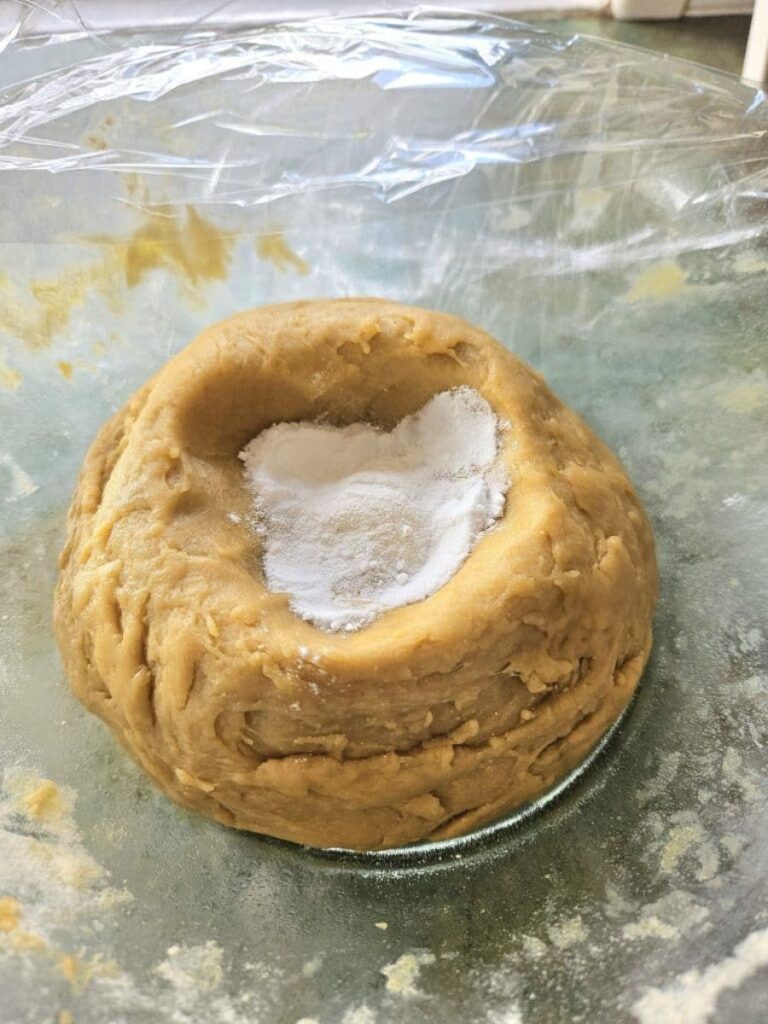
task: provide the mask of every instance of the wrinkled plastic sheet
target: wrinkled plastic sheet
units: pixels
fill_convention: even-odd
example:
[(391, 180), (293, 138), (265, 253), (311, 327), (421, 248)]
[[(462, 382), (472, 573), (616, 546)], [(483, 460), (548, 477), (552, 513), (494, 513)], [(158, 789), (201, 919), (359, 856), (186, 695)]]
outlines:
[[(0, 889), (21, 901), (28, 944), (1, 950), (0, 991), (11, 994), (11, 1020), (40, 1020), (59, 1009), (89, 1022), (235, 1022), (261, 1020), (460, 1022), (657, 1021), (659, 1014), (731, 984), (733, 1019), (758, 1024), (762, 1003), (733, 977), (753, 978), (764, 927), (765, 874), (753, 852), (764, 848), (766, 748), (766, 482), (766, 327), (768, 316), (768, 118), (765, 95), (724, 75), (630, 48), (501, 20), (419, 12), (412, 16), (324, 20), (250, 30), (195, 27), (125, 35), (74, 28), (49, 37), (7, 34), (0, 70), (0, 739), (6, 782), (0, 796)], [(147, 376), (212, 320), (263, 302), (358, 294), (381, 295), (462, 314), (488, 329), (537, 367), (622, 456), (649, 510), (658, 541), (663, 586), (653, 659), (628, 722), (602, 767), (496, 847), (467, 848), (461, 860), (399, 868), (320, 861), (303, 851), (227, 831), (183, 812), (158, 795), (66, 692), (50, 634), (50, 601), (66, 507), (77, 469), (95, 430)], [(31, 820), (24, 794), (40, 775), (61, 785), (72, 812), (54, 821)], [(398, 964), (419, 975), (420, 998), (404, 998), (385, 971)], [(751, 933), (750, 966), (729, 959)]]
[(710, 272), (702, 263), (759, 249), (765, 241), (768, 143), (765, 95), (714, 72), (643, 51), (497, 19), (439, 16), (424, 10), (408, 17), (330, 19), (228, 33), (195, 26), (131, 36), (77, 30), (77, 5), (66, 5), (66, 34), (43, 37), (7, 34), (0, 76), (0, 243), (5, 251), (0, 338), (13, 373), (34, 375), (40, 350), (66, 349), (100, 373), (105, 361), (86, 348), (101, 340), (108, 312), (111, 333), (126, 339), (151, 317), (154, 337), (124, 369), (135, 382), (207, 321), (244, 306), (305, 296), (379, 294), (460, 313), (481, 323), (546, 370), (551, 337), (584, 333), (612, 302), (631, 292), (632, 277), (666, 260), (690, 281)]

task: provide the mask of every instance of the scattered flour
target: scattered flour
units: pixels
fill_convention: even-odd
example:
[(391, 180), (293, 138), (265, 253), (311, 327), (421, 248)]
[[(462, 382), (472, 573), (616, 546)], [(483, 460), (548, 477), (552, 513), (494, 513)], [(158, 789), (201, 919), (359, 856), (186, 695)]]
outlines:
[(716, 844), (707, 834), (698, 816), (694, 812), (686, 811), (672, 815), (670, 830), (661, 852), (659, 865), (662, 874), (673, 874), (679, 870), (683, 861), (691, 852), (700, 863), (695, 876), (699, 881), (708, 881), (715, 877), (719, 871), (720, 861)]
[(548, 926), (547, 933), (553, 945), (560, 949), (565, 949), (579, 944), (587, 939), (588, 935), (587, 930), (580, 915), (575, 916), (552, 925)]
[(683, 890), (676, 890), (642, 907), (637, 919), (624, 925), (622, 929), (622, 937), (631, 942), (648, 939), (675, 942), (690, 932), (699, 932), (708, 930), (710, 926), (708, 922), (709, 912), (707, 908), (697, 903), (690, 893)]
[(303, 964), (301, 972), (303, 977), (308, 978), (315, 976), (321, 968), (323, 960), (322, 954), (317, 954)]
[(648, 915), (642, 917), (639, 921), (630, 923), (624, 926), (622, 934), (627, 939), (632, 940), (646, 938), (658, 938), (666, 940), (677, 939), (680, 933), (676, 927), (662, 920), (655, 915)]
[(622, 930), (623, 937), (631, 941), (647, 938), (659, 938), (671, 941), (675, 941), (689, 932), (706, 930), (710, 927), (708, 923), (709, 912), (707, 908), (697, 903), (693, 896), (684, 890), (674, 890), (657, 900), (642, 907), (637, 920), (627, 923)]
[(547, 955), (547, 945), (540, 939), (534, 936), (528, 935), (522, 935), (523, 950), (526, 956), (532, 959), (541, 959)]
[(694, 968), (678, 976), (668, 988), (651, 988), (632, 1006), (632, 1012), (640, 1024), (704, 1024), (715, 1016), (717, 999), (724, 991), (736, 989), (759, 970), (768, 966), (768, 928), (753, 932), (738, 945), (731, 956), (702, 970)]
[(641, 807), (654, 801), (665, 794), (677, 776), (682, 760), (681, 751), (661, 754), (656, 774), (638, 787), (635, 795)]
[(223, 951), (217, 943), (209, 941), (203, 944), (195, 946), (186, 946), (174, 945), (168, 949), (166, 959), (156, 966), (156, 972), (167, 982), (177, 989), (197, 988), (203, 990), (213, 990), (219, 986), (223, 978)]
[(758, 779), (752, 771), (743, 766), (742, 757), (734, 747), (727, 747), (723, 757), (721, 770), (723, 779), (727, 784), (740, 788), (743, 798), (750, 803), (760, 802), (762, 792)]
[(133, 902), (131, 894), (110, 884), (108, 874), (86, 850), (73, 818), (74, 795), (71, 790), (58, 786), (51, 780), (20, 771), (8, 771), (4, 774), (0, 804), (0, 893), (4, 898), (6, 928), (0, 925), (10, 951), (38, 950), (62, 963), (71, 951), (59, 949), (53, 939), (64, 921), (97, 924), (112, 910)]
[(721, 837), (720, 844), (732, 858), (736, 859), (748, 844), (749, 840), (743, 834), (735, 833), (729, 833)]
[(407, 997), (412, 997), (419, 994), (415, 984), (422, 966), (434, 963), (435, 959), (434, 954), (427, 952), (407, 953), (400, 956), (396, 961), (381, 968), (381, 972), (386, 978), (386, 989), (390, 992)]
[(486, 1019), (487, 1024), (523, 1024), (523, 1019), (519, 1008), (515, 1004), (500, 1011), (496, 1010), (490, 1011)]
[(0, 452), (0, 467), (4, 467), (9, 478), (10, 487), (5, 495), (5, 502), (14, 502), (29, 496), (37, 491), (38, 487), (26, 471), (6, 452)]
[(376, 1013), (365, 1004), (359, 1006), (350, 1008), (344, 1014), (340, 1024), (376, 1024)]
[(487, 402), (473, 389), (462, 387), (438, 394), (417, 413), (405, 417), (390, 434), (363, 422), (342, 428), (310, 423), (281, 423), (254, 438), (240, 454), (264, 541), (264, 572), (270, 590), (288, 594), (295, 613), (329, 631), (355, 631), (387, 610), (428, 598), (453, 577), (482, 535), (502, 515), (508, 482), (498, 459), (499, 423)]
[[(19, 993), (9, 988), (10, 980), (22, 977), (39, 990), (60, 989), (63, 980), (70, 995), (77, 998), (84, 1014), (106, 1021), (150, 1020), (157, 1024), (253, 1024), (268, 1012), (274, 985), (263, 991), (249, 986), (233, 994), (224, 991), (228, 970), (222, 948), (213, 940), (197, 945), (176, 945), (143, 976), (134, 976), (112, 957), (112, 943), (106, 938), (117, 915), (135, 901), (130, 892), (110, 884), (109, 874), (88, 852), (73, 815), (76, 793), (50, 780), (21, 770), (5, 771), (0, 788), (0, 990), (5, 998), (11, 990), (14, 1001)], [(74, 1014), (64, 1009), (56, 1016), (57, 1024), (73, 1024)], [(87, 1007), (98, 1007), (98, 1015), (87, 1014)]]

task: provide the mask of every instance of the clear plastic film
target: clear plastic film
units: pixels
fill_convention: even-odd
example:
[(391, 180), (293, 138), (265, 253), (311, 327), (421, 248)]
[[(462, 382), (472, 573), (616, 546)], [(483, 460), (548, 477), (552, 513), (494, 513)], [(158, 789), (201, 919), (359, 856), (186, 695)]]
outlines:
[[(22, 34), (25, 6), (0, 42), (0, 701), (0, 745), (7, 777), (0, 799), (0, 887), (23, 905), (25, 984), (19, 988), (16, 960), (0, 958), (0, 991), (13, 993), (12, 1019), (42, 1019), (59, 1006), (80, 1022), (293, 1020), (487, 1023), (492, 1020), (626, 1022), (677, 1019), (675, 977), (731, 958), (747, 934), (758, 935), (766, 879), (748, 851), (764, 845), (766, 748), (765, 544), (768, 274), (768, 106), (764, 95), (725, 75), (639, 50), (498, 19), (434, 14), (328, 19), (248, 30), (199, 24), (131, 35), (94, 30), (75, 3), (55, 5), (63, 28), (45, 37)], [(47, 622), (63, 519), (77, 469), (97, 427), (160, 365), (209, 322), (263, 302), (344, 295), (379, 295), (461, 314), (489, 330), (535, 366), (620, 454), (650, 511), (659, 544), (662, 586), (654, 659), (608, 771), (603, 767), (496, 850), (388, 886), (379, 877), (193, 820), (161, 799), (66, 693)], [(64, 786), (61, 818), (34, 817), (44, 803), (30, 780), (39, 775)], [(56, 958), (77, 950), (89, 978), (76, 993)], [(80, 889), (61, 879), (65, 854), (83, 867)], [(735, 1018), (753, 1024), (748, 996), (733, 992)], [(407, 998), (419, 971), (425, 999)], [(52, 852), (38, 865), (35, 842)]]
[(641, 270), (666, 262), (673, 269), (659, 272), (662, 292), (707, 272), (708, 254), (742, 254), (762, 245), (768, 230), (763, 212), (768, 180), (768, 118), (764, 96), (717, 73), (642, 51), (496, 19), (440, 16), (425, 10), (409, 17), (329, 19), (249, 30), (214, 30), (199, 24), (137, 36), (89, 31), (75, 4), (60, 8), (67, 33), (45, 37), (6, 35), (0, 108), (0, 245), (2, 249), (0, 340), (12, 380), (36, 373), (30, 361), (64, 351), (98, 369), (104, 360), (87, 350), (110, 332), (124, 339), (153, 321), (153, 338), (143, 340), (132, 383), (211, 319), (262, 302), (309, 296), (377, 294), (460, 313), (496, 332), (524, 356), (545, 363), (550, 339), (559, 332), (583, 334), (608, 305), (628, 293)]

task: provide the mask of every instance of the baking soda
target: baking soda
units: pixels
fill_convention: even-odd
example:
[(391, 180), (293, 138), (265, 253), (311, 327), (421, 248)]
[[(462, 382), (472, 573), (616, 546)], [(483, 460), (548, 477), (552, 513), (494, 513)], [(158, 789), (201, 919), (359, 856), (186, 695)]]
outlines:
[(281, 423), (259, 434), (240, 453), (259, 531), (263, 534), (263, 568), (269, 590), (288, 594), (293, 612), (324, 630), (352, 632), (373, 621), (385, 611), (428, 598), (453, 577), (480, 538), (503, 513), (508, 482), (498, 454), (500, 423), (485, 399), (471, 388), (461, 387), (435, 395), (421, 410), (403, 419), (391, 433), (362, 422), (341, 428), (315, 423)]

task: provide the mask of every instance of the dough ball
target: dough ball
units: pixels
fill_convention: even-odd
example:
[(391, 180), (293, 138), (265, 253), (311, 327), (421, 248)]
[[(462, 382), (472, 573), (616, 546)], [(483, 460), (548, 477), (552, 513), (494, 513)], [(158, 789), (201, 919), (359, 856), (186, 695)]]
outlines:
[[(619, 461), (531, 370), (485, 333), (456, 318), (378, 299), (298, 302), (258, 309), (214, 325), (166, 365), (100, 432), (86, 458), (73, 498), (55, 605), (55, 627), (66, 670), (77, 698), (105, 721), (142, 767), (175, 801), (234, 827), (319, 846), (375, 849), (459, 835), (538, 796), (582, 760), (630, 700), (649, 654), (657, 577), (652, 534), (645, 514)], [(501, 455), (511, 480), (504, 513), (448, 583), (426, 600), (388, 611), (367, 627), (346, 635), (323, 631), (291, 612), (287, 595), (268, 591), (263, 579), (260, 534), (248, 523), (251, 503), (238, 454), (261, 430), (283, 421), (369, 422), (389, 430), (436, 394), (458, 386), (474, 387), (507, 423)]]

